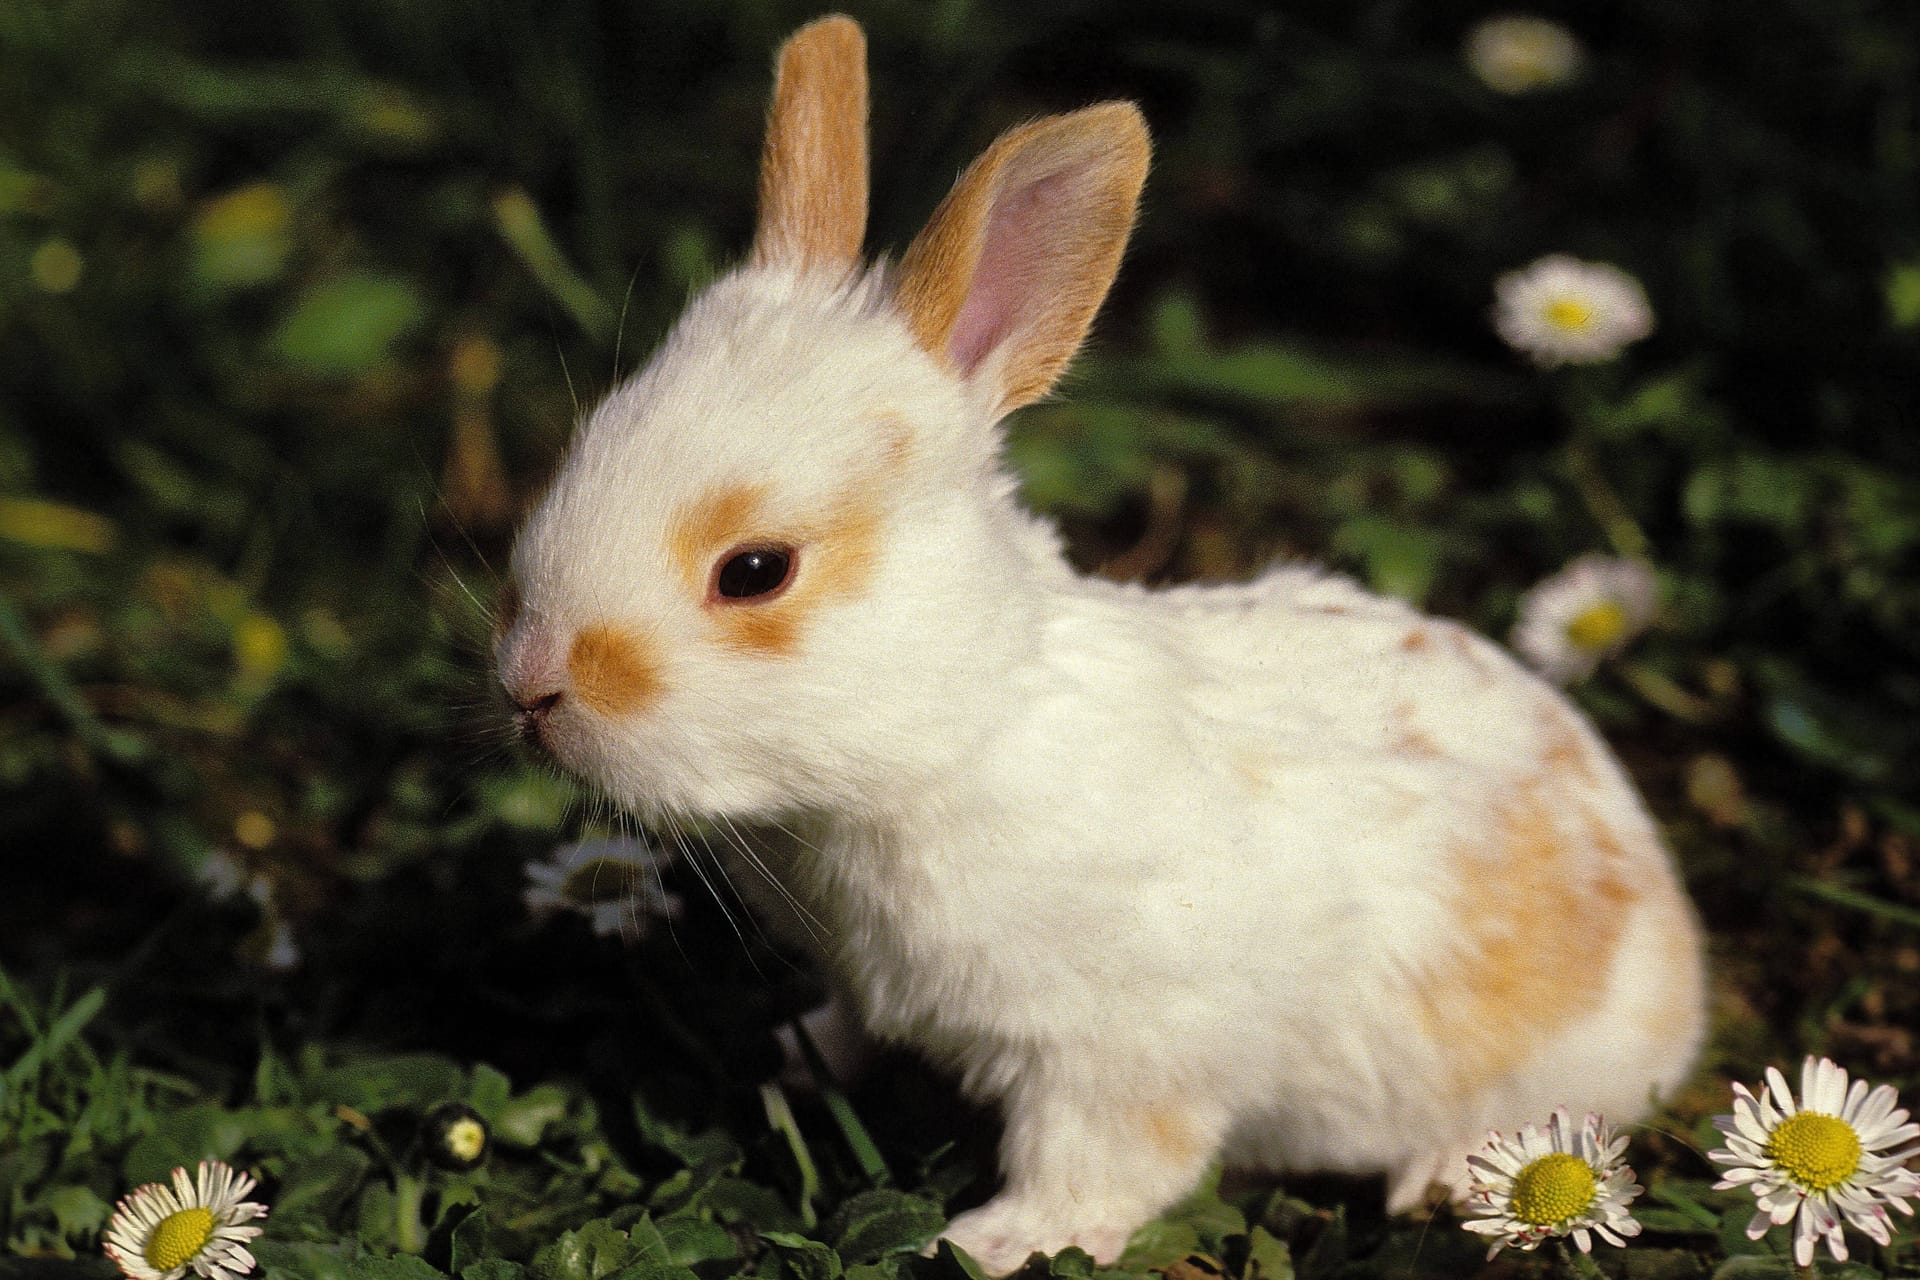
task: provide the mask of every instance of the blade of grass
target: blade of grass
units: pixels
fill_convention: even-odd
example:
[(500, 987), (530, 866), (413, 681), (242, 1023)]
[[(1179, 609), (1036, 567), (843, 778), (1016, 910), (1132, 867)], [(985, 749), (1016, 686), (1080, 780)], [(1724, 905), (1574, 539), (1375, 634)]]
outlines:
[(875, 1186), (886, 1186), (891, 1176), (883, 1157), (846, 1096), (835, 1084), (822, 1055), (800, 1019), (793, 1019), (791, 1025), (809, 1069), (818, 1083), (822, 1099), (869, 1182)]
[(817, 1225), (815, 1202), (821, 1194), (821, 1182), (818, 1170), (784, 1093), (778, 1084), (770, 1082), (760, 1085), (760, 1093), (770, 1126), (785, 1137), (797, 1165), (801, 1181), (799, 1208), (803, 1222), (810, 1229)]
[(1860, 890), (1809, 877), (1801, 876), (1787, 880), (1787, 887), (1800, 894), (1836, 905), (1860, 911), (1903, 926), (1920, 929), (1920, 910), (1890, 902)]
[(615, 327), (615, 316), (610, 306), (571, 265), (552, 236), (537, 206), (525, 190), (514, 188), (499, 193), (491, 203), (497, 229), (543, 287), (571, 315), (582, 330), (597, 341), (605, 342)]

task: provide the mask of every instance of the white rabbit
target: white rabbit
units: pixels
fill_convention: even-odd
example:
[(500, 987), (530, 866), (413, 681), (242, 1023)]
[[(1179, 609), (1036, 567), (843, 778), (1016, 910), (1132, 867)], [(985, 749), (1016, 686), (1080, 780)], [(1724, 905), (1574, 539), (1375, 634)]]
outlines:
[(1654, 826), (1615, 759), (1562, 696), (1478, 635), (1309, 568), (1281, 568), (1250, 584), (1151, 591), (1075, 576), (1052, 528), (1021, 508), (1001, 455), (1000, 419), (1050, 391), (1114, 278), (1148, 164), (1149, 141), (1136, 107), (1110, 102), (1009, 130), (965, 173), (896, 267), (861, 264), (867, 191), (865, 43), (855, 22), (835, 15), (800, 30), (780, 51), (751, 259), (698, 296), (650, 364), (589, 415), (513, 555), (514, 613), (497, 646), (499, 674), (528, 736), (645, 822), (699, 819), (757, 836), (732, 877), (784, 910), (876, 1036), (915, 1047), (1004, 1114), (1003, 1189), (946, 1233), (995, 1273), (1073, 1243), (1110, 1262), (1136, 1228), (1191, 1188), (1210, 1164), (1387, 1173), (1396, 1209), (1417, 1203), (1434, 1179), (1461, 1189), (1466, 1151), (1563, 1103), (1626, 1122), (1685, 1076), (1703, 1033), (1699, 930)]

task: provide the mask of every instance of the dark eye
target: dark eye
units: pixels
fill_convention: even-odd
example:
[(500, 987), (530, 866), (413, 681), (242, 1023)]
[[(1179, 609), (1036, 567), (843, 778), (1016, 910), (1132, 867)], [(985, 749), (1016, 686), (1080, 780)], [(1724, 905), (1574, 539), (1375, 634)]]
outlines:
[(793, 553), (788, 549), (773, 547), (738, 549), (721, 562), (715, 578), (715, 590), (720, 597), (731, 599), (746, 599), (765, 596), (778, 591), (788, 583), (792, 573)]

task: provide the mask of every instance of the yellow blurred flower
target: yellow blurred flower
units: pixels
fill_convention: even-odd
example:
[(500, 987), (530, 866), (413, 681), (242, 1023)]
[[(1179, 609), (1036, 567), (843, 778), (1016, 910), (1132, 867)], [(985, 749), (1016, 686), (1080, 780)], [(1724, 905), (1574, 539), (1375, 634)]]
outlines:
[(43, 242), (31, 257), (29, 270), (34, 285), (45, 293), (62, 294), (72, 291), (78, 284), (84, 271), (84, 259), (70, 241), (55, 236)]
[(110, 550), (115, 538), (115, 526), (107, 517), (49, 500), (20, 497), (0, 497), (0, 537), (32, 546), (98, 553)]
[(243, 682), (256, 685), (268, 683), (284, 665), (288, 647), (285, 631), (277, 621), (266, 614), (255, 612), (244, 616), (234, 628), (234, 651), (239, 675)]
[(1568, 29), (1548, 19), (1530, 15), (1508, 14), (1489, 18), (1473, 26), (1466, 41), (1465, 56), (1470, 68), (1481, 81), (1499, 93), (1514, 95), (1556, 86), (1572, 80), (1585, 58), (1580, 44)]

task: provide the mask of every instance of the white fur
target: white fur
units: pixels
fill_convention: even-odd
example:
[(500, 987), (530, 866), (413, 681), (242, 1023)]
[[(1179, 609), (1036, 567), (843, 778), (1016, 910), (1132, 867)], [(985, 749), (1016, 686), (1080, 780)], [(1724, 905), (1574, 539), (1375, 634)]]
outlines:
[[(1559, 695), (1483, 639), (1305, 567), (1280, 568), (1251, 584), (1151, 592), (1073, 576), (1050, 528), (1019, 507), (980, 380), (963, 383), (917, 346), (880, 273), (847, 276), (767, 265), (726, 276), (695, 303), (650, 366), (593, 412), (514, 555), (524, 605), (498, 656), (510, 691), (566, 683), (558, 655), (581, 626), (611, 620), (643, 636), (662, 662), (663, 696), (638, 715), (609, 719), (568, 700), (554, 709), (547, 739), (556, 756), (641, 817), (758, 825), (759, 857), (782, 883), (774, 894), (743, 864), (731, 878), (779, 914), (787, 894), (805, 910), (786, 927), (810, 942), (876, 1036), (915, 1046), (1005, 1113), (1004, 1191), (947, 1233), (996, 1272), (1073, 1243), (1106, 1260), (1219, 1157), (1267, 1167), (1391, 1173), (1397, 1206), (1416, 1200), (1432, 1176), (1459, 1186), (1462, 1155), (1493, 1125), (1511, 1129), (1563, 1103), (1626, 1121), (1685, 1074), (1701, 1035), (1698, 939), (1653, 826), (1612, 757)], [(1458, 849), (1493, 839), (1492, 814), (1542, 768), (1555, 736), (1576, 741), (1590, 781), (1558, 783), (1553, 802), (1593, 813), (1625, 855), (1637, 899), (1608, 968), (1563, 976), (1569, 992), (1597, 986), (1598, 1005), (1578, 1020), (1543, 1007), (1531, 1055), (1460, 1097), (1436, 1083), (1469, 1065), (1423, 1021), (1417, 999), (1459, 959)], [(717, 484), (762, 483), (780, 510), (804, 521), (883, 466), (888, 421), (911, 426), (909, 463), (885, 480), (879, 557), (865, 592), (818, 609), (790, 658), (728, 652), (666, 558), (669, 513)]]

